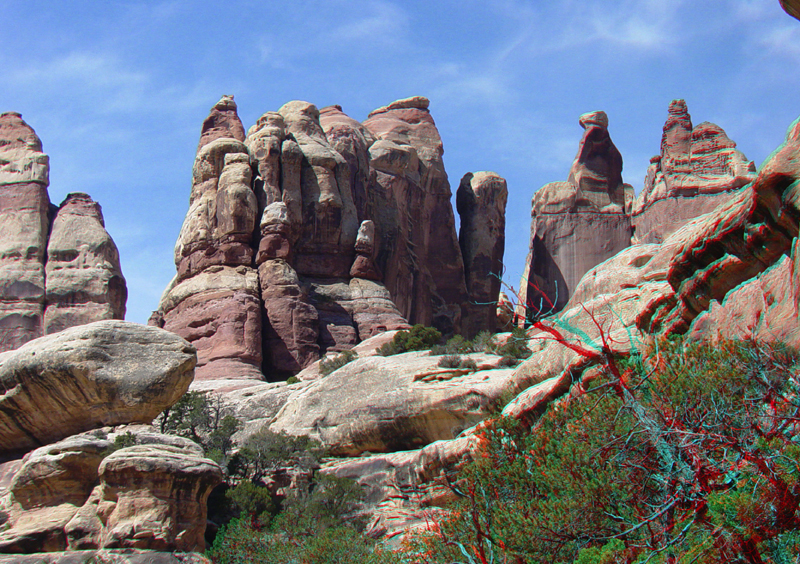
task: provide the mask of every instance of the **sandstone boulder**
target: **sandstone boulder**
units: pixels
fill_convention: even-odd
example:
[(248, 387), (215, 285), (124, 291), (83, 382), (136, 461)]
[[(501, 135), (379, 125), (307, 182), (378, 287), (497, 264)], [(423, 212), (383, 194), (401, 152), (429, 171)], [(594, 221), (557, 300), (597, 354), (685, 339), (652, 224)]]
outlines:
[(16, 350), (0, 354), (0, 386), (5, 392), (0, 398), (0, 455), (5, 456), (29, 450), (73, 434), (100, 426), (140, 422), (148, 423), (165, 408), (173, 404), (189, 388), (196, 360), (194, 348), (184, 340), (165, 331), (122, 321), (109, 320), (76, 327), (30, 342)]
[(437, 440), (454, 438), (463, 430), (484, 419), (498, 397), (509, 387), (513, 387), (512, 369), (498, 367), (499, 356), (473, 355), (479, 370), (461, 369), (443, 369), (437, 366), (438, 357), (429, 356), (427, 352), (413, 352), (394, 356), (359, 358), (330, 374), (299, 390), (278, 413), (270, 428), (274, 431), (298, 435), (308, 435), (321, 441), (333, 455), (356, 456), (364, 452), (387, 452), (417, 448)]
[[(105, 428), (77, 435), (35, 450), (26, 456), (7, 493), (0, 503), (8, 517), (0, 536), (0, 553), (21, 553), (112, 548), (128, 548), (173, 551), (203, 550), (206, 521), (206, 501), (211, 489), (221, 481), (222, 473), (218, 465), (204, 457), (201, 449), (189, 439), (159, 434), (151, 428), (132, 426), (113, 430)], [(124, 437), (135, 445), (115, 450), (115, 438)]]

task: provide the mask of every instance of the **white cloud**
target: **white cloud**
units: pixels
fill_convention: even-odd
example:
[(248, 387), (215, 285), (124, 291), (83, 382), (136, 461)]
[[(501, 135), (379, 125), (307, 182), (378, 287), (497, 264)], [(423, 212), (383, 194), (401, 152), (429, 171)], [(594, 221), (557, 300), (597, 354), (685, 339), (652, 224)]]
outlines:
[(99, 103), (99, 110), (109, 112), (118, 111), (140, 106), (150, 80), (149, 76), (143, 72), (129, 69), (117, 58), (112, 55), (104, 55), (88, 52), (74, 51), (47, 61), (30, 64), (22, 68), (10, 70), (4, 77), (13, 87), (59, 92), (63, 95), (87, 97)]

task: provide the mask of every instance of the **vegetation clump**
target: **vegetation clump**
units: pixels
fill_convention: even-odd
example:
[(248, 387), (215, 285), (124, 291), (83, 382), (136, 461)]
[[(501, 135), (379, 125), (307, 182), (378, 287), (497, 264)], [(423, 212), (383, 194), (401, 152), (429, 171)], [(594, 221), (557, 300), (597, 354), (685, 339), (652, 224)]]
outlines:
[(384, 344), (377, 350), (377, 354), (383, 356), (388, 356), (413, 351), (428, 350), (441, 341), (442, 335), (437, 329), (419, 324), (416, 324), (409, 330), (400, 331), (394, 335), (392, 341)]
[(794, 562), (800, 551), (800, 389), (797, 354), (780, 347), (728, 342), (712, 346), (670, 341), (641, 358), (607, 359), (606, 374), (587, 384), (588, 390), (551, 405), (532, 429), (515, 420), (502, 419), (486, 426), (482, 454), (466, 467), (452, 487), (462, 496), (452, 513), (411, 544), (411, 556), (432, 563), (467, 562), (641, 563)]
[(232, 436), (241, 426), (241, 422), (230, 413), (230, 409), (223, 404), (220, 396), (197, 391), (189, 391), (172, 406), (160, 414), (154, 422), (162, 433), (178, 435), (192, 440), (202, 446), (207, 456), (223, 466), (227, 464), (234, 445)]
[(324, 375), (328, 375), (357, 358), (358, 358), (358, 354), (354, 351), (350, 350), (346, 350), (333, 357), (320, 359), (319, 368), (320, 373)]

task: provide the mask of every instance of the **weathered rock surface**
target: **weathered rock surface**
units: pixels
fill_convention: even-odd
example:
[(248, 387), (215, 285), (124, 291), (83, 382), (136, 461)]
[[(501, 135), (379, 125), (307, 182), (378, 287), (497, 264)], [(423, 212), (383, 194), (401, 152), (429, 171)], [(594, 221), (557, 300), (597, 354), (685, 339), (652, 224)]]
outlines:
[(470, 339), (482, 330), (495, 331), (497, 319), (497, 306), (503, 272), (503, 259), (505, 244), (505, 211), (508, 194), (506, 181), (494, 172), (480, 172), (475, 174), (469, 173), (463, 177), (457, 192), (457, 208), (461, 221), (459, 237), (470, 301), (466, 307), (467, 313), (462, 324), (462, 334)]
[(511, 369), (498, 367), (499, 357), (474, 355), (479, 370), (459, 369), (442, 369), (437, 366), (438, 357), (429, 356), (427, 352), (417, 352), (387, 357), (370, 357), (357, 359), (300, 391), (290, 399), (276, 417), (270, 429), (296, 435), (309, 435), (325, 444), (333, 455), (356, 456), (363, 452), (385, 452), (418, 448), (437, 440), (454, 438), (462, 431), (484, 419), (501, 393), (513, 385)]
[(634, 204), (632, 215), (635, 242), (659, 243), (690, 219), (711, 211), (731, 197), (733, 192), (752, 182), (756, 175), (755, 165), (736, 149), (736, 143), (729, 139), (722, 128), (706, 121), (694, 127), (684, 100), (673, 100), (669, 108), (668, 117), (663, 129), (660, 154), (652, 158), (645, 180), (644, 188)]
[[(0, 351), (12, 350), (35, 338), (77, 325), (99, 320), (124, 318), (127, 289), (120, 268), (118, 253), (113, 241), (105, 230), (100, 206), (84, 194), (70, 194), (58, 210), (51, 210), (47, 188), (49, 181), (49, 157), (43, 153), (40, 139), (17, 112), (0, 113)], [(51, 211), (55, 216), (51, 226)]]
[[(105, 428), (77, 435), (35, 450), (26, 455), (6, 494), (0, 501), (0, 507), (8, 517), (0, 536), (0, 553), (20, 553), (119, 548), (183, 551), (203, 550), (206, 521), (206, 501), (211, 489), (221, 481), (222, 471), (216, 463), (204, 458), (202, 450), (190, 440), (156, 433), (152, 428), (131, 426), (114, 430)], [(124, 434), (136, 444), (114, 451), (114, 439)]]
[[(297, 101), (287, 103), (276, 112), (265, 112), (242, 140), (235, 102), (225, 97), (213, 109), (204, 126), (195, 162), (190, 207), (175, 249), (177, 277), (167, 289), (150, 323), (178, 333), (198, 347), (197, 387), (226, 390), (253, 385), (258, 379), (282, 380), (312, 364), (328, 351), (346, 350), (379, 332), (408, 327), (408, 322), (438, 325), (446, 333), (461, 329), (463, 312), (471, 312), (461, 251), (456, 238), (450, 190), (442, 160), (442, 144), (424, 97), (397, 101), (372, 113), (363, 125), (344, 114), (338, 105), (318, 110), (312, 103)], [(477, 231), (463, 234), (476, 256), (472, 276), (484, 315), (470, 316), (471, 332), (494, 326), (498, 283), (480, 284), (479, 277), (496, 271), (502, 261), (505, 183), (498, 175), (475, 175), (497, 189), (490, 203), (472, 206), (467, 224)]]
[(780, 3), (783, 8), (788, 14), (797, 19), (800, 20), (800, 1), (796, 0), (780, 0)]
[(800, 176), (800, 125), (800, 119), (790, 126), (785, 141), (762, 166), (755, 181), (728, 202), (694, 223), (691, 235), (679, 246), (670, 262), (667, 280), (675, 293), (649, 309), (645, 316), (650, 322), (648, 329), (684, 333), (696, 316), (709, 308), (711, 300), (722, 301), (729, 291), (767, 269), (789, 252), (797, 234), (800, 211), (798, 188)]
[(608, 118), (604, 112), (591, 112), (580, 117), (580, 124), (585, 130), (567, 182), (550, 183), (538, 190), (533, 199), (530, 249), (520, 286), (520, 303), (527, 308), (529, 317), (560, 311), (567, 303), (578, 282), (588, 270), (630, 245), (631, 233), (629, 210), (633, 197), (633, 187), (622, 183), (622, 157), (612, 142), (607, 128)]
[(411, 322), (434, 326), (448, 334), (461, 328), (461, 305), (468, 301), (463, 262), (455, 230), (455, 219), (450, 201), (451, 193), (442, 158), (444, 146), (428, 109), (429, 99), (422, 97), (414, 97), (395, 102), (372, 112), (363, 125), (376, 139), (369, 149), (370, 166), (375, 173), (376, 189), (386, 193), (389, 200), (387, 213), (373, 219), (383, 238), (379, 251), (378, 264), (384, 274), (384, 279), (402, 315)]
[(186, 341), (165, 331), (122, 321), (109, 320), (76, 327), (30, 342), (16, 350), (0, 354), (0, 446), (0, 456), (6, 456), (41, 446), (70, 435), (101, 426), (139, 422), (148, 423), (165, 408), (171, 405), (187, 390), (192, 379), (196, 352)]
[(100, 206), (85, 193), (69, 194), (59, 208), (52, 225), (47, 247), (46, 280), (46, 307), (44, 315), (45, 334), (50, 334), (72, 327), (104, 319), (124, 319), (127, 296), (127, 288), (120, 267), (119, 251), (106, 230)]
[(45, 295), (45, 276), (44, 265), (49, 222), (48, 213), (50, 204), (47, 189), (49, 182), (49, 157), (42, 152), (41, 142), (33, 130), (18, 113), (7, 112), (0, 115), (0, 350), (11, 350), (43, 334), (42, 323)]
[(102, 549), (100, 550), (74, 551), (5, 556), (0, 555), (0, 564), (94, 564), (98, 562), (107, 562), (117, 564), (211, 564), (210, 560), (198, 553), (171, 552), (165, 552), (130, 549)]

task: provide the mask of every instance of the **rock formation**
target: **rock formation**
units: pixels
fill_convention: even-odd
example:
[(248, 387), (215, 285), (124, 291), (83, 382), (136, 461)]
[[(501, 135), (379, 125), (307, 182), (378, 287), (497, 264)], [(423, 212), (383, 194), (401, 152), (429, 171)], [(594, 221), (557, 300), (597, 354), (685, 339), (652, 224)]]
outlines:
[[(234, 388), (251, 385), (264, 376), (275, 381), (297, 373), (329, 351), (343, 351), (382, 331), (408, 327), (408, 323), (435, 324), (446, 332), (462, 331), (462, 311), (471, 311), (464, 265), (455, 232), (450, 190), (442, 160), (442, 143), (423, 97), (402, 100), (375, 111), (363, 125), (345, 115), (337, 105), (319, 110), (309, 102), (291, 101), (275, 112), (266, 112), (243, 138), (233, 98), (223, 97), (204, 124), (195, 164), (189, 210), (175, 250), (177, 276), (165, 292), (152, 322), (189, 339), (198, 349), (197, 387)], [(501, 261), (505, 196), (498, 195), (470, 212), (476, 233), (463, 235), (475, 256), (486, 256), (492, 267), (477, 261), (472, 279), (495, 271)], [(492, 304), (484, 309), (494, 311), (498, 287), (477, 288), (474, 302)], [(488, 314), (471, 320), (470, 332), (493, 326), (494, 317)], [(505, 190), (503, 180), (494, 175), (491, 182)]]
[(469, 173), (463, 177), (457, 192), (457, 209), (461, 219), (459, 239), (466, 277), (466, 284), (470, 299), (462, 325), (462, 334), (471, 339), (481, 330), (495, 331), (497, 323), (497, 307), (504, 270), (503, 259), (505, 243), (505, 211), (508, 194), (505, 180), (495, 173), (482, 172), (475, 174)]
[(533, 200), (530, 252), (521, 284), (519, 315), (526, 307), (529, 319), (560, 310), (572, 299), (578, 281), (593, 267), (632, 244), (662, 242), (690, 220), (709, 212), (728, 201), (756, 178), (755, 165), (742, 154), (719, 126), (708, 122), (693, 126), (684, 100), (674, 100), (669, 107), (668, 117), (663, 129), (660, 155), (652, 158), (641, 194), (634, 202), (632, 188), (621, 181), (622, 159), (608, 136), (606, 115), (600, 111), (581, 116), (581, 123), (586, 129), (568, 181), (548, 184), (536, 193)]
[[(0, 554), (72, 551), (75, 559), (88, 550), (133, 549), (168, 551), (203, 551), (207, 500), (212, 488), (222, 480), (222, 471), (216, 463), (205, 458), (201, 448), (188, 439), (160, 434), (146, 424), (185, 393), (192, 379), (197, 356), (188, 342), (164, 330), (108, 319), (76, 327), (30, 341), (17, 350), (0, 354), (0, 421)], [(42, 555), (38, 561), (56, 561)]]
[(791, 16), (799, 20), (800, 20), (800, 1), (796, 0), (780, 0), (780, 3), (784, 10)]
[(84, 193), (74, 193), (68, 195), (57, 211), (53, 221), (47, 246), (47, 261), (45, 267), (46, 288), (44, 322), (44, 333), (50, 334), (72, 327), (103, 319), (124, 319), (127, 290), (120, 268), (119, 254), (116, 246), (106, 230), (100, 206)]
[(520, 287), (520, 305), (527, 308), (529, 317), (560, 311), (564, 307), (581, 278), (589, 269), (630, 245), (631, 229), (629, 212), (633, 197), (633, 187), (622, 182), (622, 157), (610, 138), (608, 130), (608, 118), (604, 112), (597, 111), (581, 115), (579, 123), (585, 130), (567, 182), (552, 182), (539, 189), (533, 198), (530, 249)]
[(191, 383), (195, 361), (195, 351), (187, 342), (165, 331), (122, 321), (108, 320), (80, 326), (34, 340), (14, 351), (0, 353), (0, 388), (6, 392), (0, 396), (0, 457), (29, 450), (76, 433), (102, 426), (139, 422), (149, 423), (153, 418), (183, 395)]
[(383, 236), (378, 264), (383, 269), (385, 282), (403, 315), (409, 322), (435, 326), (445, 333), (459, 332), (461, 327), (461, 305), (468, 301), (463, 262), (455, 230), (455, 219), (450, 201), (451, 193), (442, 158), (443, 148), (440, 136), (428, 109), (429, 101), (421, 96), (395, 102), (372, 112), (363, 124), (376, 140), (369, 148), (370, 167), (375, 171), (375, 190), (386, 192), (391, 212), (375, 221)]
[(77, 325), (103, 319), (124, 319), (127, 294), (125, 282), (120, 269), (118, 251), (105, 229), (100, 206), (84, 194), (70, 194), (57, 210), (51, 210), (47, 187), (49, 183), (49, 157), (42, 152), (41, 140), (17, 112), (0, 113), (0, 351), (12, 350), (37, 337)]
[[(160, 434), (144, 426), (113, 429), (105, 428), (73, 436), (30, 452), (23, 460), (6, 494), (0, 498), (0, 508), (8, 516), (0, 536), (0, 553), (26, 553), (118, 548), (169, 551), (201, 551), (205, 547), (206, 501), (211, 491), (223, 478), (218, 464), (205, 458), (202, 449), (188, 439)], [(128, 433), (137, 444), (117, 450), (113, 449), (115, 438)]]
[(634, 228), (634, 242), (659, 243), (690, 219), (709, 212), (731, 197), (731, 193), (754, 181), (756, 172), (755, 165), (736, 149), (736, 143), (729, 139), (721, 127), (705, 121), (694, 128), (684, 100), (674, 100), (670, 105), (667, 120), (663, 129), (660, 154), (652, 158), (645, 180), (645, 185), (632, 210), (632, 221)]

